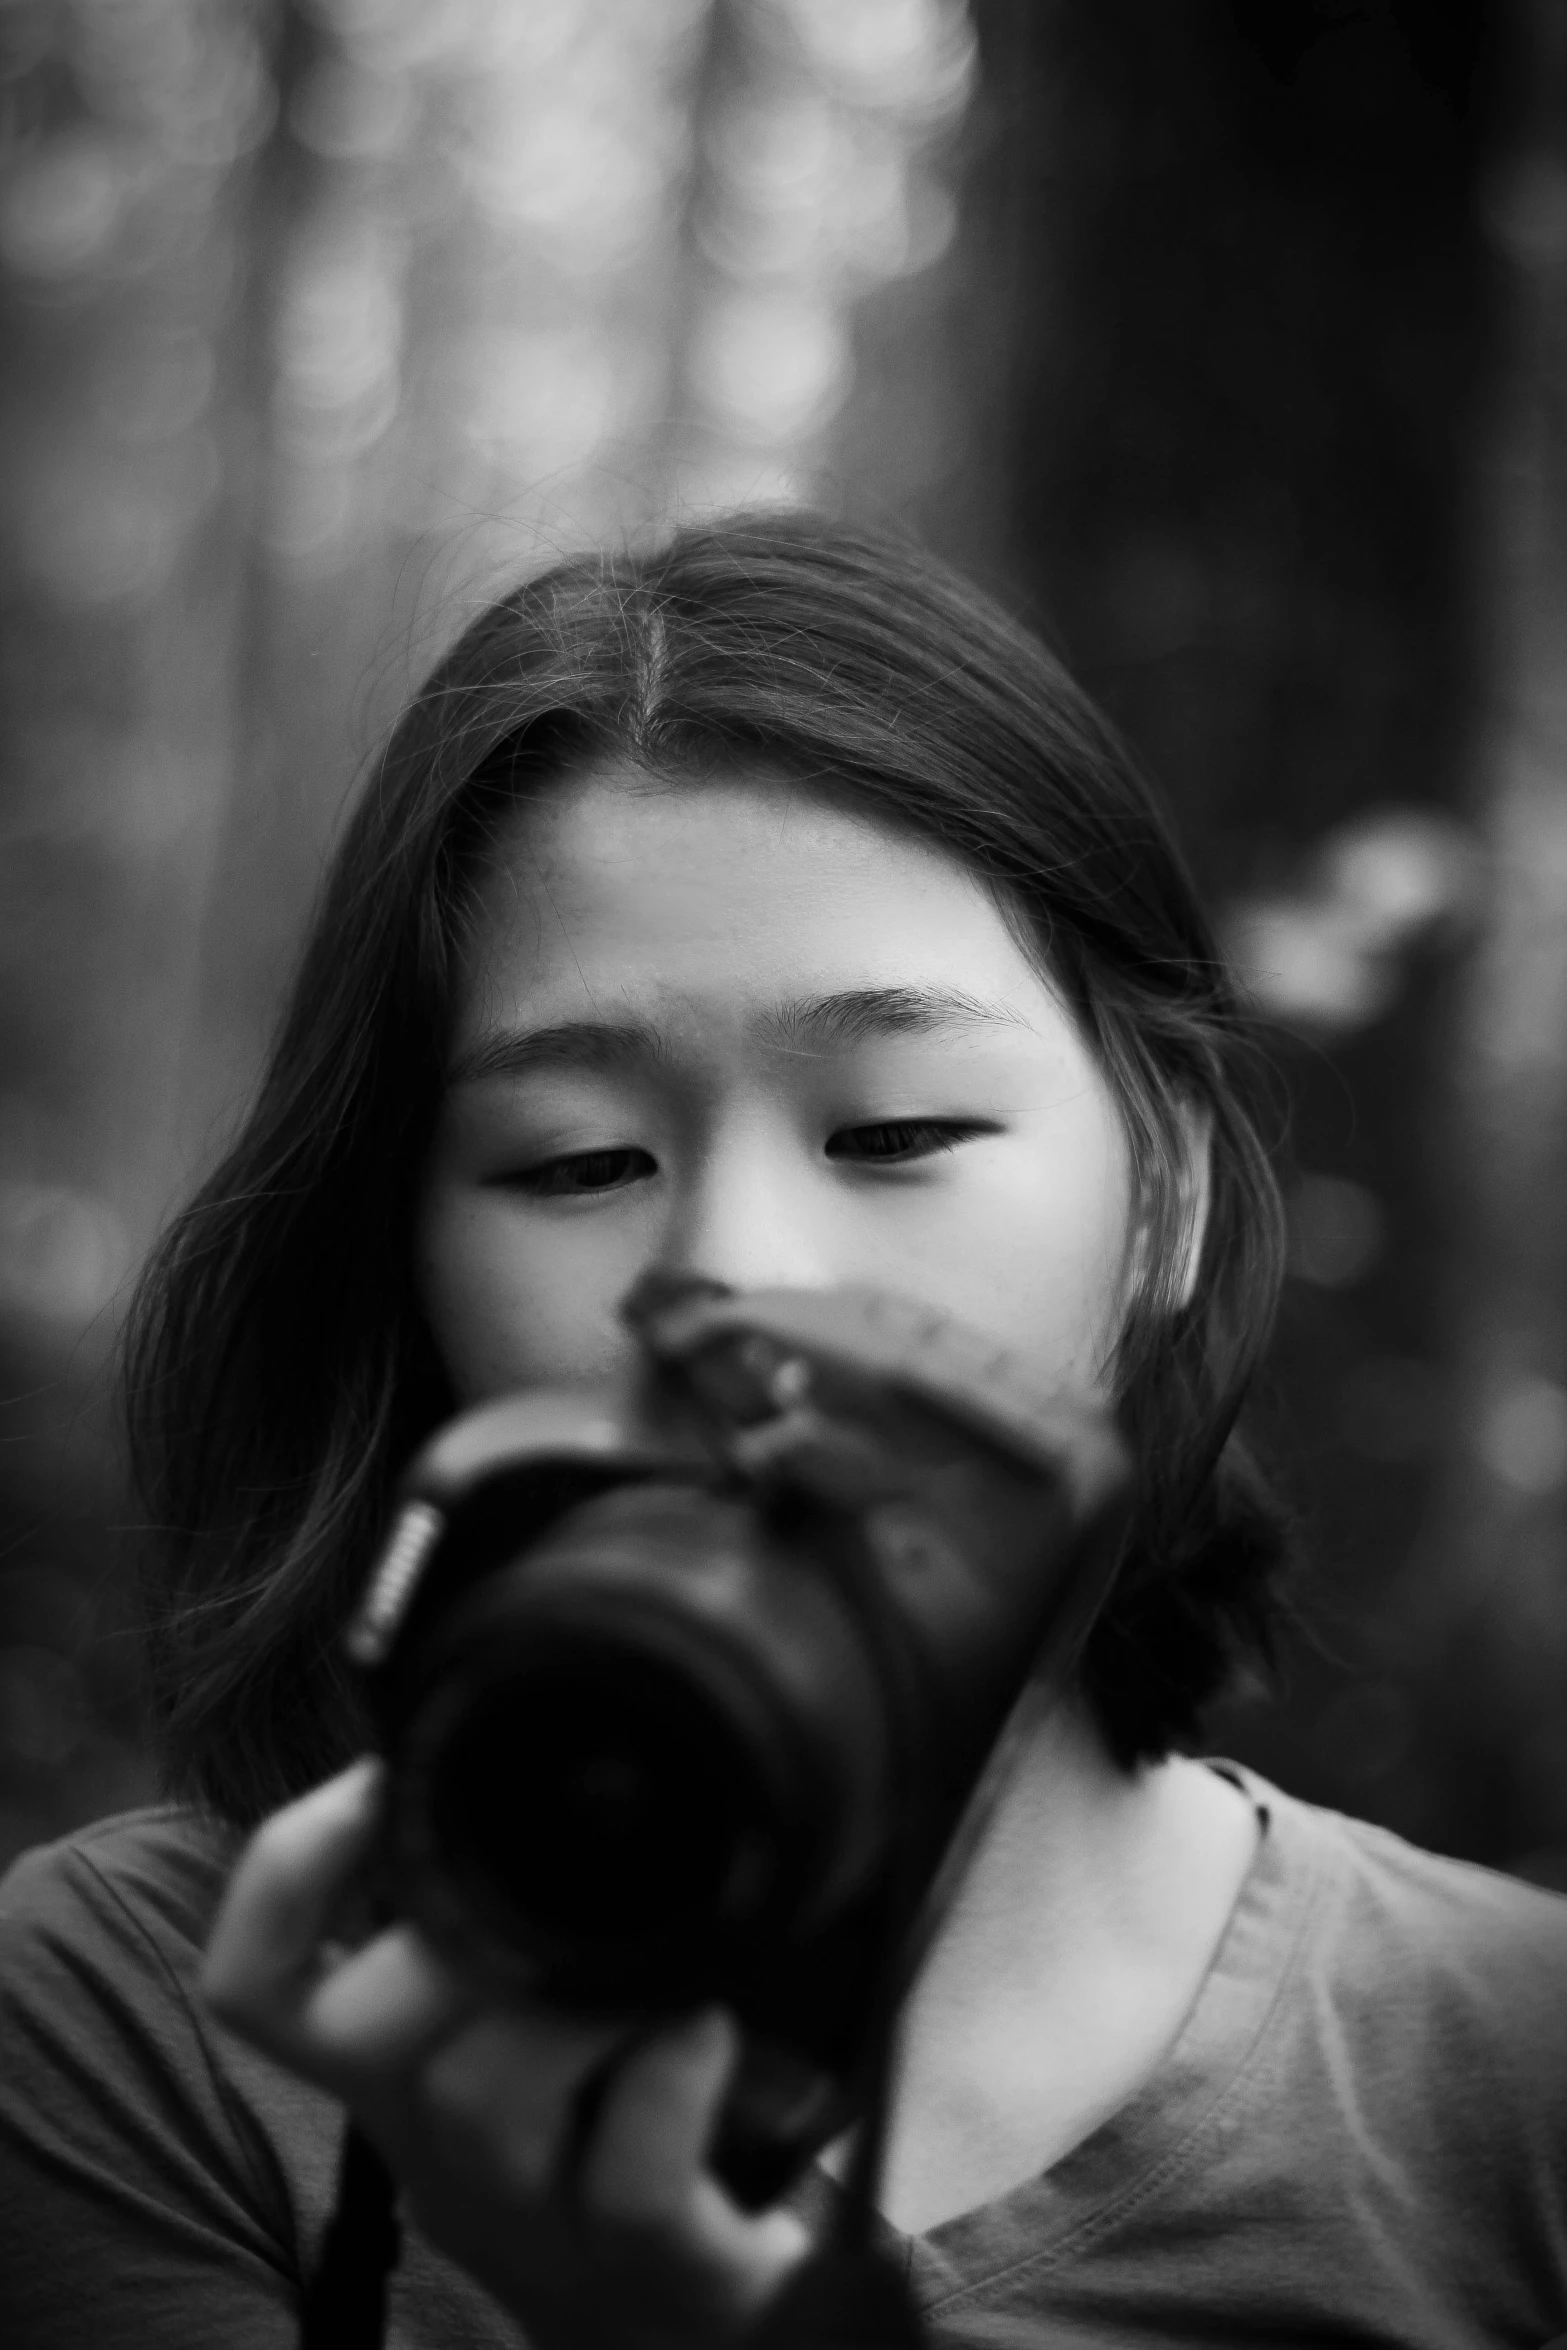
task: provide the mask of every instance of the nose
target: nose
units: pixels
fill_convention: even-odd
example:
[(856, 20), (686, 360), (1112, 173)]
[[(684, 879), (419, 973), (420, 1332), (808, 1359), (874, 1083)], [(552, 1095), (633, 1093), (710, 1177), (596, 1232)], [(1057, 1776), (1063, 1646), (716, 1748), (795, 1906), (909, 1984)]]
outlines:
[(666, 1312), (676, 1306), (689, 1304), (705, 1297), (724, 1297), (734, 1294), (729, 1284), (692, 1273), (687, 1273), (658, 1264), (645, 1267), (626, 1294), (619, 1309), (623, 1319), (635, 1325)]
[(833, 1278), (824, 1235), (818, 1230), (808, 1168), (794, 1163), (800, 1146), (785, 1136), (751, 1129), (710, 1150), (685, 1181), (676, 1185), (651, 1258), (641, 1269), (621, 1311), (656, 1310), (657, 1305), (689, 1297), (733, 1295), (763, 1288), (828, 1286)]

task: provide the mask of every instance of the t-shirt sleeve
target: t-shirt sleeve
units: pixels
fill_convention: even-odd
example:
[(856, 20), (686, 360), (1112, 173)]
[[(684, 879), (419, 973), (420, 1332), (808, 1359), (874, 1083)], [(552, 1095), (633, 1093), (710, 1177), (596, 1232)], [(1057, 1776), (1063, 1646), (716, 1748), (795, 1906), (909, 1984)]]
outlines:
[[(210, 2017), (196, 1990), (201, 1958), (232, 1854), (221, 1833), (188, 1812), (130, 1814), (23, 1858), (0, 1884), (0, 2343), (4, 2350), (295, 2350), (304, 2280), (313, 2272), (335, 2197), (344, 2115), (337, 2103), (252, 2050)], [(526, 2350), (521, 2333), (494, 2301), (408, 2224), (388, 2295), (387, 2350)]]
[(90, 1843), (27, 1855), (0, 1887), (0, 2338), (27, 2350), (291, 2350), (298, 2337), (299, 2252), (288, 2188), (240, 2093), (215, 2060), (211, 2027), (195, 2005), (179, 1935), (165, 1935), (92, 1859)]

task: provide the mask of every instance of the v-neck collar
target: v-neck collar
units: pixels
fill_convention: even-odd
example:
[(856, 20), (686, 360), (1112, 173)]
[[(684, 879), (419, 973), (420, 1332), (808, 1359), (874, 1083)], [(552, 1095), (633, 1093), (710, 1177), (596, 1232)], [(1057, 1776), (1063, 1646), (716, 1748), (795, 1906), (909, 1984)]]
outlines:
[[(1141, 2086), (1106, 2120), (1045, 2171), (918, 2236), (907, 2236), (882, 2218), (877, 2225), (882, 2244), (903, 2258), (921, 2304), (929, 2311), (1019, 2268), (1048, 2268), (1070, 2257), (1178, 2172), (1192, 2140), (1241, 2087), (1287, 1981), (1314, 1898), (1320, 1865), (1320, 1841), (1313, 1833), (1310, 1813), (1243, 1766), (1215, 1759), (1209, 1766), (1238, 1786), (1256, 1808), (1260, 1830), (1255, 1853), (1195, 2000), (1170, 2048)], [(814, 2228), (822, 2227), (841, 2198), (841, 2188), (816, 2166), (789, 2199)]]

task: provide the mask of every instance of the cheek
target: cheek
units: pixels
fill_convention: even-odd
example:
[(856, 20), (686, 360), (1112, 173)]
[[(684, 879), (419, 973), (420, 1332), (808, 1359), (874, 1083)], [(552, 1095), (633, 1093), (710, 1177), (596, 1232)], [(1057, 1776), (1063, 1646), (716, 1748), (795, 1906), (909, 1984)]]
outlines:
[(1047, 1382), (1107, 1397), (1109, 1370), (1124, 1314), (1132, 1202), (1129, 1157), (1119, 1128), (1091, 1120), (1066, 1148), (1000, 1150), (921, 1224), (895, 1235), (885, 1224), (868, 1242), (879, 1261), (868, 1277), (915, 1294), (976, 1324), (1028, 1359)]
[(1012, 1275), (1002, 1291), (1025, 1336), (1031, 1330), (1046, 1349), (1051, 1370), (1063, 1381), (1105, 1395), (1116, 1344), (1124, 1321), (1132, 1198), (1128, 1153), (1118, 1130), (1088, 1136), (1079, 1152), (1052, 1169), (1046, 1182), (1022, 1189), (1014, 1208), (1019, 1223)]
[(446, 1194), (437, 1186), (421, 1217), (417, 1255), (417, 1287), (435, 1343), (459, 1402), (476, 1403), (513, 1387), (547, 1382), (582, 1383), (612, 1380), (630, 1354), (631, 1343), (614, 1310), (636, 1268), (620, 1266), (618, 1253), (602, 1234), (590, 1241), (583, 1229), (590, 1217), (546, 1235), (529, 1228), (503, 1193)]

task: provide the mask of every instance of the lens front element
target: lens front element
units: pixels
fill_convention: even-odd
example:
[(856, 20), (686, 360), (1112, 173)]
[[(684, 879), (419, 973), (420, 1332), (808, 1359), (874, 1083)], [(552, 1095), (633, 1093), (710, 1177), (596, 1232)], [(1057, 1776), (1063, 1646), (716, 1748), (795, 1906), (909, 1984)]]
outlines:
[(703, 1489), (642, 1484), (602, 1494), (568, 1511), (534, 1550), (486, 1580), (453, 1611), (408, 1728), (392, 1793), (398, 1865), (422, 1922), (452, 1948), (546, 1976), (560, 1996), (702, 1998), (719, 1985), (737, 1938), (764, 1932), (788, 1940), (854, 1891), (885, 1815), (888, 1760), (878, 1683), (844, 1594), (742, 1503)]

